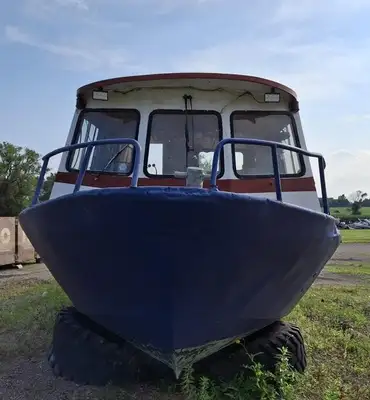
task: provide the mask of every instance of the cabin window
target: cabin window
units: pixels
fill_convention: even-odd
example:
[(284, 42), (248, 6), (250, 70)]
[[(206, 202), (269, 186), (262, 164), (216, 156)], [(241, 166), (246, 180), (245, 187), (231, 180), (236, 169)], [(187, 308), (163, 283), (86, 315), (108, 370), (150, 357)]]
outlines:
[[(205, 173), (209, 174), (211, 170), (214, 149), (222, 137), (221, 117), (217, 112), (209, 111), (189, 111), (157, 110), (152, 112), (149, 119), (147, 145), (145, 159), (145, 167), (144, 171), (147, 176), (173, 177), (175, 171), (185, 172), (188, 167), (202, 167)], [(221, 153), (218, 169), (219, 175), (222, 173), (223, 163), (223, 153)]]
[[(73, 143), (82, 143), (96, 140), (116, 138), (126, 138), (137, 139), (140, 115), (137, 110), (112, 109), (114, 110), (85, 110), (81, 115), (77, 125)], [(87, 170), (91, 172), (100, 172), (105, 168), (104, 172), (127, 175), (132, 174), (134, 154), (134, 149), (132, 145), (113, 144), (96, 146), (93, 150)], [(69, 155), (68, 168), (74, 170), (78, 170), (83, 156), (85, 152), (85, 148), (72, 151)]]
[[(231, 118), (231, 136), (237, 138), (249, 138), (266, 140), (279, 142), (283, 144), (300, 147), (294, 121), (290, 114), (286, 113), (267, 112), (257, 111), (237, 111), (232, 113)], [(254, 145), (238, 144), (233, 146), (233, 163), (235, 175), (239, 177), (262, 176), (270, 177), (274, 174), (272, 161), (271, 150), (269, 147)], [(304, 174), (303, 165), (303, 157), (295, 152), (278, 149), (278, 155), (280, 171), (281, 176), (298, 176)]]

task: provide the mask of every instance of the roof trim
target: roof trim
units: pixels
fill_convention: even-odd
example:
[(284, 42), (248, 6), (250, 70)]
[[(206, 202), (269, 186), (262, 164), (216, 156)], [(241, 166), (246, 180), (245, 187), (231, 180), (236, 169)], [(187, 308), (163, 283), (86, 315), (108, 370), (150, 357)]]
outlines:
[(82, 86), (77, 90), (77, 94), (82, 94), (87, 91), (111, 85), (122, 83), (130, 83), (144, 81), (174, 79), (213, 79), (237, 81), (248, 82), (270, 86), (283, 91), (294, 97), (297, 101), (297, 95), (295, 91), (288, 87), (280, 83), (270, 80), (258, 77), (245, 75), (220, 73), (200, 73), (193, 72), (189, 73), (166, 73), (156, 74), (138, 75), (114, 78), (98, 81)]

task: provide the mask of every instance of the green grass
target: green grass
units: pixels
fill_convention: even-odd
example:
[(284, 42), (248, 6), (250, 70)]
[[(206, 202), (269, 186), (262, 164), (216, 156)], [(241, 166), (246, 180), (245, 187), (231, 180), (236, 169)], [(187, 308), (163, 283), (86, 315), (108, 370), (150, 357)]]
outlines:
[[(270, 376), (257, 365), (252, 365), (252, 374), (245, 375), (246, 368), (241, 367), (240, 374), (230, 383), (213, 382), (205, 377), (196, 382), (188, 370), (184, 375), (181, 383), (182, 393), (169, 394), (174, 391), (170, 387), (167, 392), (155, 397), (165, 399), (173, 398), (199, 400), (219, 400), (224, 399), (247, 400), (252, 393), (255, 398), (267, 400), (277, 399), (276, 383), (284, 395), (284, 400), (335, 400), (370, 399), (370, 304), (369, 287), (364, 286), (338, 287), (323, 286), (310, 289), (286, 320), (296, 324), (301, 328), (305, 340), (308, 356), (308, 369), (304, 375), (296, 375), (290, 370), (286, 355), (282, 353), (280, 370), (274, 376)], [(6, 362), (18, 356), (28, 357), (45, 351), (50, 342), (56, 313), (64, 304), (69, 304), (69, 300), (58, 286), (53, 283), (11, 285), (2, 289), (0, 296), (0, 366), (2, 370), (6, 369)], [(350, 268), (353, 274), (368, 274), (370, 265), (329, 266), (329, 268), (340, 271)], [(122, 391), (115, 389), (109, 389), (112, 396), (99, 394), (89, 399), (117, 398)], [(147, 398), (141, 392), (139, 398)]]
[(357, 216), (353, 216), (351, 212), (351, 209), (347, 207), (331, 207), (330, 210), (331, 215), (335, 217), (343, 217), (370, 218), (370, 207), (365, 207), (361, 208), (361, 214)]
[(340, 231), (342, 238), (342, 242), (345, 243), (370, 243), (370, 229), (364, 229), (352, 230), (342, 229)]
[(307, 372), (296, 388), (295, 399), (343, 399), (370, 398), (370, 359), (367, 355), (370, 350), (370, 300), (368, 287), (326, 287), (324, 288), (314, 288), (309, 291), (287, 319), (300, 326), (304, 334), (308, 352), (310, 365)]
[(336, 265), (332, 265), (328, 264), (325, 268), (326, 271), (340, 274), (355, 275), (365, 276), (370, 275), (370, 264), (354, 263), (344, 263), (346, 264)]
[[(2, 366), (2, 361), (7, 358), (12, 358), (15, 356), (26, 356), (30, 354), (30, 351), (38, 351), (45, 348), (45, 343), (50, 342), (52, 330), (57, 311), (65, 304), (69, 304), (69, 300), (62, 290), (54, 283), (43, 283), (27, 282), (20, 284), (13, 284), (3, 288), (0, 292), (0, 351), (1, 357), (0, 366)], [(7, 340), (3, 340), (5, 336)]]

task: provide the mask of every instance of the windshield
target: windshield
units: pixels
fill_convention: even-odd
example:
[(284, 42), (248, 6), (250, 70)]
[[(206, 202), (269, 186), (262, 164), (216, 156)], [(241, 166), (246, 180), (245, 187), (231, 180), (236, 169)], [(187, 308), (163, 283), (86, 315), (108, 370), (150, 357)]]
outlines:
[(175, 171), (185, 172), (188, 167), (202, 167), (205, 173), (210, 173), (212, 164), (213, 152), (218, 142), (222, 139), (221, 124), (221, 118), (218, 113), (210, 111), (161, 111), (152, 112), (149, 122), (148, 140), (145, 169), (146, 174), (150, 176), (156, 175), (167, 176), (173, 176)]
[[(73, 143), (82, 143), (97, 140), (112, 138), (129, 138), (136, 139), (138, 131), (140, 115), (137, 110), (129, 110), (116, 109), (112, 110), (88, 110), (84, 111), (77, 125)], [(98, 172), (103, 170), (114, 155), (122, 149), (123, 150), (106, 169), (106, 172), (125, 174), (132, 173), (134, 150), (131, 145), (114, 144), (97, 146), (93, 150), (87, 170), (93, 172)], [(70, 153), (68, 165), (70, 169), (78, 170), (84, 153), (87, 149), (78, 149)]]
[[(255, 111), (236, 111), (231, 116), (231, 124), (232, 136), (236, 138), (249, 138), (273, 141), (285, 144), (299, 147), (297, 137), (294, 121), (290, 115), (286, 113), (278, 113)], [(233, 160), (235, 172), (238, 177), (249, 176), (272, 176), (274, 172), (272, 163), (271, 150), (269, 147), (254, 145), (236, 144), (233, 148)], [(278, 149), (278, 157), (281, 176), (296, 176), (301, 175), (303, 162), (302, 157), (295, 152)]]

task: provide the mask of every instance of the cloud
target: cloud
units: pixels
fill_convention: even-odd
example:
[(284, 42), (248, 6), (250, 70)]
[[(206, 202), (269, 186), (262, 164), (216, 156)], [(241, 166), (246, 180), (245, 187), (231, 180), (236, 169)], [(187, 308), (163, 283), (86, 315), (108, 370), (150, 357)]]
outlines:
[(57, 44), (41, 40), (23, 31), (17, 26), (9, 25), (5, 27), (5, 37), (9, 42), (27, 45), (55, 55), (63, 59), (68, 61), (68, 67), (83, 70), (97, 70), (104, 69), (109, 71), (116, 70), (130, 66), (129, 61), (130, 57), (124, 49), (120, 48), (111, 48), (104, 46), (99, 46), (97, 42), (91, 43), (85, 41), (79, 45), (77, 39), (74, 45), (62, 44)]
[(326, 21), (329, 23), (334, 19), (334, 21), (338, 19), (338, 17), (347, 18), (350, 13), (359, 11), (360, 9), (370, 8), (370, 2), (367, 0), (333, 0), (329, 1), (315, 0), (301, 0), (298, 2), (295, 0), (281, 0), (276, 2), (277, 6), (274, 16), (271, 18), (271, 22), (278, 23), (286, 22), (295, 23), (301, 23), (317, 17), (326, 19), (329, 15), (331, 19)]
[[(186, 7), (207, 6), (211, 3), (215, 3), (224, 0), (142, 0), (143, 4), (147, 7), (147, 6), (151, 5), (155, 6), (154, 10), (153, 10), (155, 14), (168, 14), (180, 8)], [(136, 5), (138, 0), (135, 0)]]
[(366, 114), (353, 114), (347, 115), (343, 117), (343, 122), (350, 123), (366, 122), (370, 120), (370, 114)]
[[(87, 1), (83, 0), (54, 0), (56, 4), (62, 7), (71, 7), (80, 9), (84, 10), (88, 10), (88, 6)], [(48, 0), (49, 2), (49, 3), (53, 1)]]
[(203, 6), (211, 3), (219, 2), (225, 0), (23, 0), (24, 4), (24, 9), (29, 15), (40, 16), (57, 12), (62, 8), (71, 10), (75, 9), (79, 10), (88, 11), (102, 7), (110, 9), (119, 9), (122, 11), (129, 7), (152, 9), (153, 14), (168, 14), (180, 8), (185, 7)]
[(11, 26), (9, 25), (5, 27), (5, 36), (8, 40), (12, 42), (16, 42), (24, 44), (33, 45), (33, 41), (31, 37), (27, 34), (19, 30), (19, 28), (15, 26)]
[[(260, 7), (267, 6), (272, 3), (270, 17), (258, 21), (258, 26), (251, 18), (246, 25), (252, 29), (241, 30), (240, 35), (226, 36), (211, 44), (204, 45), (173, 60), (171, 67), (177, 71), (219, 71), (250, 74), (274, 79), (294, 88), (298, 93), (300, 100), (313, 102), (336, 98), (344, 95), (348, 89), (354, 85), (365, 85), (370, 83), (370, 39), (362, 34), (355, 40), (341, 28), (342, 21), (337, 17), (348, 18), (358, 12), (370, 7), (370, 0), (334, 0), (327, 2), (316, 0), (282, 0), (274, 2), (267, 0), (261, 0)], [(252, 10), (249, 15), (257, 14), (257, 10)], [(304, 23), (309, 18), (310, 22)]]
[(358, 42), (356, 46), (349, 47), (343, 40), (329, 38), (325, 41), (321, 39), (306, 44), (303, 39), (307, 40), (302, 30), (298, 36), (295, 30), (287, 29), (284, 35), (260, 38), (247, 34), (243, 37), (193, 51), (181, 58), (175, 59), (172, 65), (175, 70), (198, 71), (221, 71), (239, 73), (247, 73), (252, 75), (263, 76), (274, 79), (294, 88), (298, 93), (301, 100), (312, 101), (331, 99), (343, 95), (351, 85), (362, 85), (370, 83), (370, 76), (368, 72), (370, 68), (370, 40)]
[(23, 6), (26, 10), (30, 11), (32, 9), (37, 12), (41, 10), (44, 11), (50, 11), (57, 10), (61, 8), (68, 8), (76, 10), (85, 10), (85, 11), (89, 9), (89, 0), (23, 0)]
[[(370, 174), (370, 150), (359, 150), (355, 151), (339, 150), (331, 154), (326, 159), (327, 165), (326, 172), (327, 188), (329, 196), (333, 197), (341, 194), (345, 194), (347, 195), (357, 190), (367, 191), (369, 190)], [(320, 187), (318, 183), (316, 187)], [(315, 181), (319, 183), (318, 179)]]
[[(66, 15), (74, 15), (77, 11), (79, 15), (88, 13), (90, 10), (90, 0), (22, 0), (20, 11), (27, 17), (34, 19), (41, 20), (45, 22), (58, 22), (59, 19)], [(53, 21), (54, 17), (58, 17), (58, 19)]]

